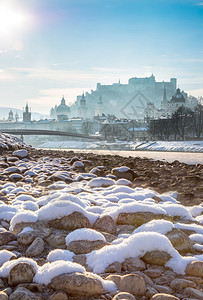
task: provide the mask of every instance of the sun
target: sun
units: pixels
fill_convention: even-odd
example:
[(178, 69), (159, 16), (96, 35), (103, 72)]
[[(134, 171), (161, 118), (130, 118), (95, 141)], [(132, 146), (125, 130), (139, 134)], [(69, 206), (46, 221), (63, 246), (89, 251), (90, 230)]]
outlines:
[(19, 10), (15, 8), (4, 3), (5, 4), (0, 4), (0, 38), (10, 38), (21, 32), (26, 25), (26, 15), (21, 11), (17, 11)]

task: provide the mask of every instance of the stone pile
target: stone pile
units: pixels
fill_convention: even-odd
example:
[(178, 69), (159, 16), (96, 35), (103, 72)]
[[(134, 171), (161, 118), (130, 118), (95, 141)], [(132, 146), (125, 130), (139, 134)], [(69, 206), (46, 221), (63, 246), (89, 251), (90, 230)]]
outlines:
[[(162, 188), (157, 191), (147, 188), (145, 177), (158, 184), (160, 178), (164, 177), (166, 186), (172, 182), (171, 172), (178, 170), (178, 162), (170, 164), (142, 161), (142, 168), (130, 158), (128, 162), (117, 157), (99, 157), (81, 154), (77, 156), (71, 152), (61, 154), (32, 149), (23, 149), (15, 151), (6, 149), (0, 159), (0, 299), (23, 300), (112, 299), (203, 299), (203, 208), (200, 195), (196, 199), (185, 197), (188, 206), (184, 205), (183, 192), (180, 197), (177, 192), (163, 193)], [(176, 178), (180, 185), (183, 176), (189, 176), (192, 183), (196, 182), (196, 190), (201, 191), (202, 166), (190, 166), (188, 175), (184, 172), (188, 168), (182, 163)], [(142, 182), (141, 188), (137, 186)], [(149, 169), (151, 163), (153, 168)]]

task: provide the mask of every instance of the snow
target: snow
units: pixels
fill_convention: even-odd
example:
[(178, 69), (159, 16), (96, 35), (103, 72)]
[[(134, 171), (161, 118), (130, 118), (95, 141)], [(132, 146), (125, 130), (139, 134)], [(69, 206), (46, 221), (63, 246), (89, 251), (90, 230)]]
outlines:
[(90, 180), (87, 184), (88, 187), (95, 187), (110, 186), (115, 184), (115, 181), (113, 179), (103, 178), (94, 178)]
[(17, 150), (12, 153), (13, 156), (16, 156), (20, 158), (24, 158), (28, 156), (28, 154), (27, 150), (23, 149), (21, 150)]
[(167, 266), (172, 268), (175, 273), (184, 274), (187, 265), (190, 261), (197, 260), (192, 257), (182, 257), (173, 247), (171, 243), (167, 237), (158, 233), (152, 232), (141, 232), (132, 235), (125, 239), (120, 243), (115, 245), (105, 246), (98, 250), (93, 251), (86, 255), (87, 259), (87, 264), (92, 268), (94, 273), (103, 273), (108, 266), (114, 262), (117, 261), (121, 263), (127, 258), (132, 257), (136, 258), (139, 257), (143, 257), (147, 252), (155, 250), (164, 251), (168, 253), (172, 258), (167, 262)]
[(77, 229), (67, 235), (66, 240), (66, 246), (68, 246), (70, 242), (75, 241), (81, 240), (96, 241), (100, 240), (101, 241), (106, 241), (105, 237), (99, 232), (93, 229), (83, 228), (81, 229)]
[(17, 235), (20, 235), (26, 232), (29, 232), (34, 230), (34, 229), (30, 227), (26, 227)]
[(70, 149), (102, 149), (107, 146), (109, 150), (123, 150), (124, 148), (128, 150), (137, 150), (135, 151), (144, 150), (158, 151), (189, 152), (203, 152), (203, 141), (159, 141), (153, 142), (155, 141), (143, 142), (130, 142), (118, 141), (110, 143), (105, 141), (95, 142), (89, 142), (69, 141), (63, 142), (47, 142), (43, 143), (38, 146), (40, 148), (47, 148)]
[(118, 167), (111, 170), (113, 171), (117, 171), (123, 173), (124, 173), (130, 170), (131, 169), (125, 166), (121, 166), (123, 167)]
[(177, 204), (163, 203), (164, 204), (160, 204), (160, 207), (164, 209), (167, 213), (173, 217), (181, 217), (183, 219), (193, 220), (194, 222), (194, 218), (192, 216), (184, 206), (182, 205)]
[(33, 223), (35, 223), (36, 222), (38, 218), (37, 219), (37, 214), (35, 212), (29, 211), (25, 210), (27, 211), (21, 211), (16, 214), (11, 220), (10, 225), (10, 230), (13, 230), (16, 225), (16, 224), (24, 222)]
[(132, 233), (133, 234), (141, 232), (156, 232), (162, 234), (166, 234), (174, 228), (174, 226), (172, 222), (164, 220), (152, 220), (147, 223), (142, 225), (135, 229)]
[(203, 206), (199, 206), (201, 205), (197, 206), (187, 207), (187, 209), (192, 216), (195, 217), (196, 217), (202, 214), (203, 212)]
[(120, 179), (116, 181), (116, 185), (122, 185), (127, 186), (132, 184), (129, 180), (125, 179)]
[(15, 254), (10, 251), (4, 250), (0, 250), (0, 266), (2, 266), (5, 262), (9, 261), (12, 257), (15, 257)]
[(11, 269), (18, 264), (24, 262), (22, 263), (27, 263), (33, 266), (36, 272), (38, 271), (38, 266), (36, 262), (32, 259), (23, 257), (19, 258), (14, 260), (8, 261), (3, 264), (0, 269), (0, 276), (3, 277), (8, 277), (9, 274)]
[(47, 260), (50, 262), (59, 261), (57, 260), (69, 261), (73, 262), (73, 258), (75, 255), (74, 253), (68, 250), (56, 249), (51, 251), (50, 251), (47, 257)]
[(173, 226), (176, 228), (181, 230), (182, 229), (194, 231), (199, 234), (203, 234), (203, 226), (196, 224), (187, 224), (181, 223), (177, 223)]
[(156, 204), (152, 205), (140, 203), (128, 203), (126, 204), (122, 204), (118, 207), (113, 208), (106, 211), (108, 214), (109, 215), (116, 221), (119, 214), (122, 213), (128, 213), (145, 212), (150, 212), (156, 214), (158, 214), (167, 215), (166, 211), (157, 205)]
[(189, 236), (192, 241), (196, 243), (203, 244), (203, 234), (193, 234)]
[(40, 267), (38, 267), (38, 271), (35, 276), (34, 275), (33, 281), (39, 284), (43, 284), (48, 285), (54, 277), (58, 276), (62, 274), (67, 274), (75, 272), (84, 273), (86, 271), (84, 267), (79, 264), (68, 261), (60, 260), (56, 260), (58, 261), (50, 262), (52, 263), (49, 262)]
[(83, 162), (79, 161), (75, 161), (73, 164), (73, 167), (78, 168), (83, 168), (84, 166)]
[(58, 201), (56, 202), (50, 203), (46, 205), (38, 210), (38, 219), (44, 221), (42, 220), (49, 221), (57, 218), (61, 218), (63, 217), (71, 214), (76, 211), (81, 213), (86, 217), (88, 218), (91, 224), (93, 224), (99, 216), (98, 214), (93, 214), (95, 213), (88, 212), (83, 208), (79, 205), (71, 202), (69, 201)]

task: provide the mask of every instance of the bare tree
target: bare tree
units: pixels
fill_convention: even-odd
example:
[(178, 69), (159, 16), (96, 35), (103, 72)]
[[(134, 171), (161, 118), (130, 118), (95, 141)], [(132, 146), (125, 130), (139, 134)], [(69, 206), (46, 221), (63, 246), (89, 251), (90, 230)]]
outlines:
[(81, 129), (83, 134), (88, 135), (92, 133), (93, 125), (93, 123), (88, 121), (86, 121), (82, 123), (82, 125)]
[(193, 126), (194, 132), (197, 138), (200, 138), (201, 134), (203, 131), (203, 105), (200, 104), (196, 106), (194, 110), (194, 116), (192, 124)]

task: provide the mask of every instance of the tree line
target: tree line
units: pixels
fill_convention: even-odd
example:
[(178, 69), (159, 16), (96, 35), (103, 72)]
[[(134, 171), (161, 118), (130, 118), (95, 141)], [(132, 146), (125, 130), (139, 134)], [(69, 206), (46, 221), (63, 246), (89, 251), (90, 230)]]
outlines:
[(192, 110), (189, 108), (182, 106), (178, 108), (176, 112), (174, 112), (170, 118), (162, 118), (158, 119), (150, 120), (149, 127), (149, 132), (150, 136), (154, 139), (167, 140), (182, 140), (195, 138), (200, 139), (203, 135), (203, 105), (199, 104)]

